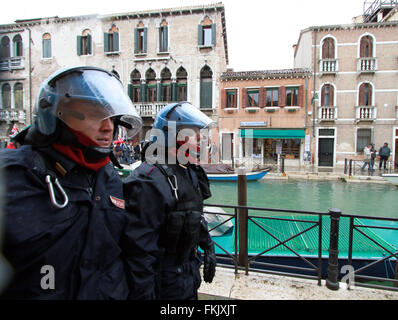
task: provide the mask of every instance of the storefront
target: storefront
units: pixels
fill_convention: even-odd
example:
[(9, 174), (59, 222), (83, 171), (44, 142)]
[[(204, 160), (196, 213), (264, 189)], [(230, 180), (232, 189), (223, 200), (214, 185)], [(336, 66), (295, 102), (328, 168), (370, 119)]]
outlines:
[(303, 152), (305, 137), (304, 129), (282, 129), (250, 128), (240, 128), (239, 132), (241, 151), (241, 155), (244, 157), (250, 157), (251, 153), (253, 157), (263, 159), (263, 163), (270, 163), (278, 161), (278, 155), (285, 157), (287, 165), (298, 165), (300, 164)]

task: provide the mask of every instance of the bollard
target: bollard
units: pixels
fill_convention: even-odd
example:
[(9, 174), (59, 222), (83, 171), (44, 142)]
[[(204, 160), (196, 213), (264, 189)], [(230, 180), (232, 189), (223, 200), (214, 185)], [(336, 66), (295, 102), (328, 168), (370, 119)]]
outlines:
[(338, 261), (338, 254), (339, 226), (339, 222), (341, 214), (341, 210), (334, 208), (329, 209), (330, 219), (331, 220), (330, 225), (330, 235), (329, 252), (329, 256), (327, 273), (328, 273), (326, 281), (326, 287), (332, 290), (339, 290), (338, 274), (339, 276)]
[[(239, 248), (238, 265), (245, 267), (246, 275), (248, 274), (248, 218), (247, 209), (242, 208), (238, 210), (238, 222)], [(238, 206), (247, 206), (247, 181), (246, 174), (244, 169), (238, 169)]]
[(351, 178), (352, 174), (352, 161), (354, 160), (350, 159), (349, 162), (349, 175)]
[(348, 159), (346, 158), (345, 157), (344, 164), (344, 174), (348, 174), (347, 173)]

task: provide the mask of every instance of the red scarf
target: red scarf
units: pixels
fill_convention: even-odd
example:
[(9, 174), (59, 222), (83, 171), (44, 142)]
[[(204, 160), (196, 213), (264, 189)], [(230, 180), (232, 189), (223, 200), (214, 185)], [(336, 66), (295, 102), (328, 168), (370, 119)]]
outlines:
[[(65, 145), (54, 143), (52, 146), (58, 151), (72, 160), (78, 164), (86, 168), (96, 171), (105, 166), (110, 160), (109, 155), (102, 159), (94, 160), (87, 161), (85, 157), (83, 151), (79, 148), (73, 145)], [(77, 138), (78, 142), (83, 145), (89, 147), (94, 146), (98, 146), (98, 144), (81, 132), (69, 128), (74, 134)]]

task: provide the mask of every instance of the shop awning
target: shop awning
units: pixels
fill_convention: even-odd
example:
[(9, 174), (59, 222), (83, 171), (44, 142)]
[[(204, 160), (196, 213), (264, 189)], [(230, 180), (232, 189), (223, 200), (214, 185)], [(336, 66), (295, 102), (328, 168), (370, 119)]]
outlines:
[(260, 138), (281, 139), (303, 139), (305, 138), (305, 134), (304, 129), (240, 129), (239, 134), (240, 137), (245, 138)]

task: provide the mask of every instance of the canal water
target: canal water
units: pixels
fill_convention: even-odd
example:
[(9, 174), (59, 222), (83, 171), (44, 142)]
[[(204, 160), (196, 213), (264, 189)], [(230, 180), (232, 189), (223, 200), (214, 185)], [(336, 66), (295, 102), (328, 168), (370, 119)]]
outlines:
[[(253, 207), (273, 208), (306, 211), (327, 212), (329, 208), (339, 208), (343, 214), (360, 215), (364, 217), (363, 222), (369, 225), (398, 227), (398, 222), (390, 222), (366, 219), (369, 216), (398, 218), (398, 188), (389, 184), (357, 183), (350, 183), (339, 181), (295, 180), (270, 180), (264, 179), (259, 181), (247, 183), (247, 205)], [(215, 182), (211, 181), (212, 197), (204, 202), (210, 204), (238, 205), (237, 195), (237, 183), (231, 182)], [(398, 232), (394, 230), (377, 230), (376, 233), (398, 248)], [(285, 215), (284, 213), (262, 211), (258, 213), (252, 210), (249, 214), (255, 214), (272, 216)]]
[[(264, 179), (259, 181), (247, 183), (247, 205), (254, 207), (277, 208), (304, 211), (310, 211), (327, 212), (329, 208), (337, 208), (341, 209), (343, 214), (349, 214), (367, 216), (391, 217), (398, 218), (398, 188), (389, 184), (355, 183), (349, 183), (338, 181), (291, 180), (270, 180)], [(213, 182), (212, 180), (211, 185), (212, 197), (205, 202), (215, 204), (237, 205), (237, 183), (231, 182)]]

